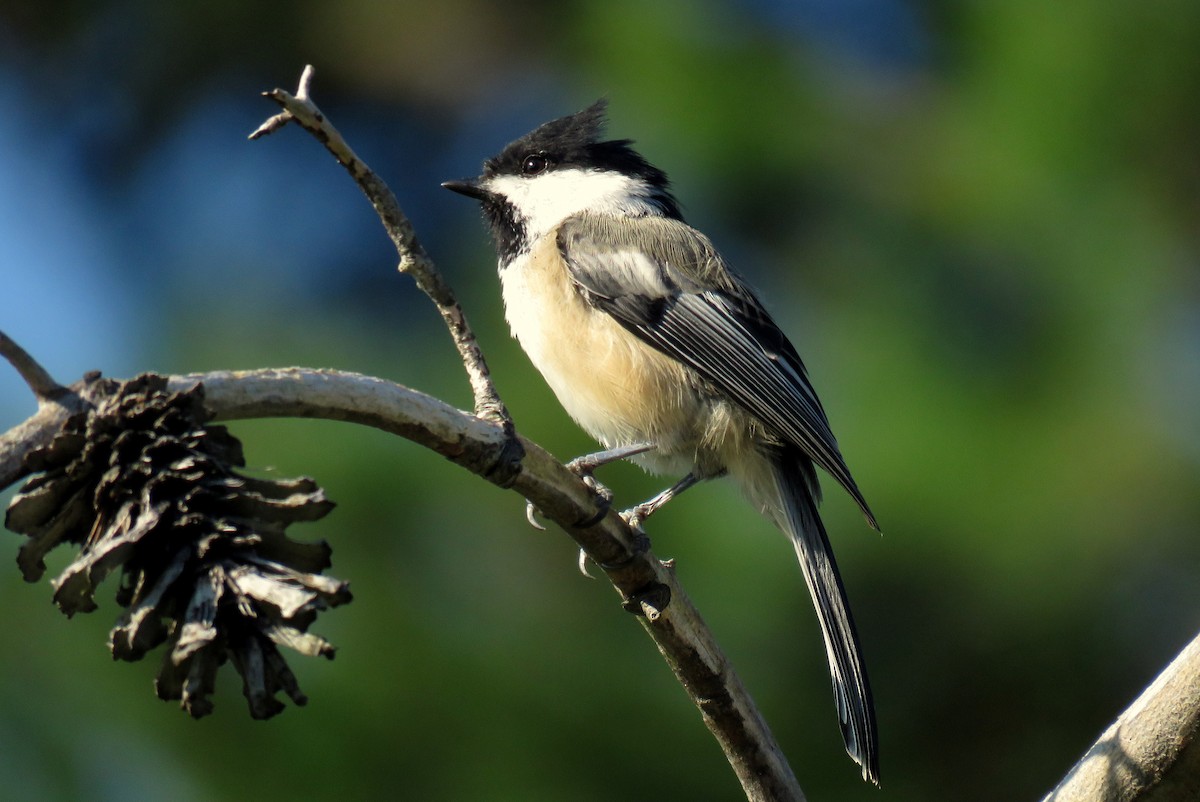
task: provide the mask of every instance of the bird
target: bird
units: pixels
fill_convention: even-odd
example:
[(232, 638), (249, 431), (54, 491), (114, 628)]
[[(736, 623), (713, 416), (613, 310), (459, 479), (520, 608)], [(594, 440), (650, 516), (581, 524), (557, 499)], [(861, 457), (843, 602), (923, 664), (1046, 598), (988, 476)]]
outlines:
[(816, 465), (838, 482), (852, 497), (873, 529), (880, 528), (846, 465), (800, 356), (752, 288), (731, 268), (707, 236), (686, 223), (666, 173), (649, 163), (626, 139), (604, 139), (608, 100), (602, 99), (581, 111), (543, 124), (486, 160), (479, 177), (445, 182), (441, 186), (478, 201), (495, 246), (506, 319), (512, 333), (568, 414), (606, 449), (573, 463), (586, 475), (605, 462), (626, 458), (652, 473), (683, 477), (656, 497), (623, 513), (634, 529), (665, 503), (701, 480), (730, 475), (753, 504), (791, 540), (812, 599), (826, 651), (844, 746), (868, 782), (879, 784), (878, 737), (873, 698), (847, 596), (818, 507), (820, 493)]

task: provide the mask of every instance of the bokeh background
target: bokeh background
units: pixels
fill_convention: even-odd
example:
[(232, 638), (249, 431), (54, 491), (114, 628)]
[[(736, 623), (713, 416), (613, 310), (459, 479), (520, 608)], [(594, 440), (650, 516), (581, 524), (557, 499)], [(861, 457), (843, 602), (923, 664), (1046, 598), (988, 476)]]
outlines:
[[(373, 213), (344, 172), (299, 128), (251, 144), (245, 136), (276, 109), (259, 92), (293, 85), (306, 62), (317, 65), (315, 96), (364, 159), (388, 180), (463, 301), (521, 431), (565, 458), (590, 449), (505, 331), (491, 252), (474, 205), (437, 187), (441, 180), (475, 174), (482, 159), (541, 122), (609, 97), (612, 135), (630, 138), (673, 177), (686, 211), (760, 290), (805, 357), (850, 464), (885, 529), (878, 537), (833, 486), (824, 507), (864, 642), (880, 714), (883, 791), (866, 787), (841, 749), (818, 632), (790, 546), (722, 483), (696, 490), (655, 518), (649, 528), (753, 692), (812, 800), (1007, 800), (1039, 798), (1200, 626), (1200, 4), (791, 0), (635, 2), (45, 2), (4, 0), (0, 13), (0, 325), (66, 383), (92, 368), (111, 375), (299, 365), (370, 372), (468, 406), (467, 384), (438, 318), (405, 276)], [(115, 607), (68, 622), (50, 605), (50, 588), (0, 571), (0, 779), (6, 799), (728, 800), (740, 792), (717, 747), (649, 641), (604, 583), (580, 578), (568, 539), (526, 526), (521, 502), (408, 443), (373, 431), (310, 420), (238, 423), (254, 472), (317, 477), (340, 506), (328, 520), (293, 531), (334, 544), (334, 574), (352, 581), (356, 602), (322, 616), (315, 628), (341, 647), (336, 661), (291, 660), (312, 702), (265, 723), (249, 720), (236, 678), (226, 669), (211, 718), (196, 722), (152, 696), (155, 661), (114, 665), (103, 647)], [(0, 426), (32, 413), (32, 400), (13, 372), (0, 365)], [(619, 465), (603, 475), (625, 503), (650, 495), (661, 483)]]

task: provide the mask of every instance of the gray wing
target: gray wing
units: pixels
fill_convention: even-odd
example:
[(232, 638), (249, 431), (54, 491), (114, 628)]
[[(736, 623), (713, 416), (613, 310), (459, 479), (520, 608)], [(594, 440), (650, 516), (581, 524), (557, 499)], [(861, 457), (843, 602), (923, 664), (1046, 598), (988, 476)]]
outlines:
[(563, 222), (556, 239), (571, 277), (589, 303), (604, 311), (645, 342), (691, 368), (785, 440), (799, 447), (852, 495), (872, 527), (879, 528), (844, 461), (799, 355), (753, 294), (727, 270), (707, 238), (680, 221), (657, 217), (621, 219), (582, 214)]

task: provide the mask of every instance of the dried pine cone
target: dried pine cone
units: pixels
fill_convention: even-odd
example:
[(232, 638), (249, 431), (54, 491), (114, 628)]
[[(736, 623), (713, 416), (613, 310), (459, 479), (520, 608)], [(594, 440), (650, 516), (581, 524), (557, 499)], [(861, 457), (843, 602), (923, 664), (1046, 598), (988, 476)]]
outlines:
[(44, 555), (64, 541), (81, 545), (79, 556), (53, 581), (55, 603), (68, 615), (95, 610), (94, 590), (111, 571), (122, 572), (116, 600), (126, 609), (109, 636), (115, 659), (136, 660), (166, 640), (169, 646), (155, 684), (160, 699), (176, 699), (195, 718), (210, 712), (216, 669), (229, 658), (242, 676), (252, 716), (265, 719), (284, 709), (276, 694), (282, 690), (298, 705), (307, 701), (277, 647), (282, 644), (305, 654), (333, 657), (334, 647), (307, 630), (319, 611), (351, 600), (347, 583), (320, 575), (330, 564), (330, 548), (324, 542), (309, 544), (289, 540), (284, 531), (291, 522), (321, 519), (334, 505), (311, 479), (272, 481), (243, 477), (232, 468), (245, 465), (240, 442), (221, 426), (206, 426), (202, 385), (182, 392), (168, 392), (166, 378), (148, 373), (127, 382), (93, 378), (82, 391), (91, 402), (89, 410), (71, 417), (49, 445), (28, 455), (27, 465), (34, 474), (14, 498), (6, 514), (6, 527), (29, 536), (17, 560), (26, 581), (36, 581), (45, 573)]

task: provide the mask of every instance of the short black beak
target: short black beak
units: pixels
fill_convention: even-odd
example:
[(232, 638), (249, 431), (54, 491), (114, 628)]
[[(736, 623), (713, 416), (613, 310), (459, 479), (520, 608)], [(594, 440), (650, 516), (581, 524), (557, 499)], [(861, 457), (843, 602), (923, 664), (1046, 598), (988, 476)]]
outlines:
[(441, 186), (457, 193), (482, 201), (486, 200), (491, 195), (481, 187), (477, 178), (442, 182)]

